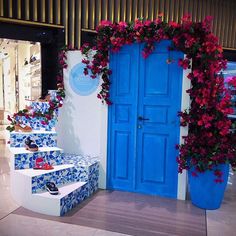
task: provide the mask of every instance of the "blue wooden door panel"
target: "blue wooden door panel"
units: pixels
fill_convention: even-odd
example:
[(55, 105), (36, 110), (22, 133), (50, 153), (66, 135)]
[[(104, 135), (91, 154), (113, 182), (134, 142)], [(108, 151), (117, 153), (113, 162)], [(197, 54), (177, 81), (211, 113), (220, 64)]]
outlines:
[(138, 71), (139, 49), (138, 43), (130, 46), (124, 46), (119, 53), (110, 55), (110, 67), (112, 68), (111, 85), (111, 94), (113, 105), (109, 107), (109, 140), (108, 156), (109, 154), (108, 163), (108, 187), (117, 189), (133, 191), (134, 185), (134, 161), (136, 142), (136, 127), (137, 101), (137, 95)]
[[(139, 192), (162, 195), (163, 196), (176, 197), (177, 193), (177, 168), (176, 159), (177, 153), (175, 149), (175, 145), (179, 140), (179, 121), (177, 115), (181, 105), (182, 69), (178, 65), (178, 59), (183, 57), (182, 53), (170, 51), (168, 51), (169, 41), (163, 41), (158, 45), (153, 53), (146, 59), (140, 58), (140, 75), (138, 109), (138, 115), (149, 120), (139, 120), (140, 127), (137, 134), (137, 154), (136, 190)], [(168, 64), (167, 62), (170, 58), (174, 63)]]
[[(177, 193), (177, 170), (175, 145), (179, 140), (179, 121), (176, 113), (180, 110), (181, 100), (182, 76), (182, 70), (178, 65), (178, 59), (183, 57), (183, 53), (167, 50), (171, 43), (166, 40), (156, 45), (156, 49), (147, 59), (143, 59), (140, 55), (143, 48), (143, 44), (135, 44), (131, 46), (125, 46), (118, 54), (111, 54), (110, 65), (112, 70), (111, 83), (111, 98), (114, 104), (109, 108), (108, 171), (108, 188), (139, 192), (172, 197), (176, 197)], [(140, 120), (139, 117), (141, 117), (149, 120)], [(166, 63), (171, 59), (172, 63)]]

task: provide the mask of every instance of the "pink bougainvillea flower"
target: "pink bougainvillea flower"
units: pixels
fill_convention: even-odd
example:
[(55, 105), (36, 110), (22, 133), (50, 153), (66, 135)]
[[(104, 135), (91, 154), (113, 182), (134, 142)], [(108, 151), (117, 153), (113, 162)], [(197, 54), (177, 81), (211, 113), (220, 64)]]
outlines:
[(179, 59), (178, 63), (179, 65), (180, 66), (184, 68), (182, 69), (186, 69), (189, 68), (190, 64), (190, 61), (187, 59)]
[(103, 26), (111, 26), (112, 25), (111, 21), (105, 20), (104, 20), (100, 22), (100, 25)]
[(123, 21), (122, 21), (118, 23), (118, 25), (125, 28), (126, 26), (127, 28), (127, 23)]
[(227, 80), (229, 81), (227, 81), (229, 85), (234, 86), (232, 87), (236, 88), (236, 76), (234, 76), (229, 79)]
[(181, 27), (179, 26), (181, 25), (176, 22), (170, 21), (169, 24), (170, 27), (176, 28)]
[[(91, 72), (92, 77), (101, 74), (102, 81), (101, 90), (97, 96), (104, 103), (111, 105), (109, 90), (110, 86), (109, 76), (112, 71), (108, 69), (109, 59), (109, 51), (118, 52), (125, 44), (138, 43), (144, 43), (144, 47), (141, 55), (146, 58), (153, 52), (155, 44), (164, 39), (172, 39), (171, 50), (178, 50), (183, 51), (186, 56), (185, 59), (179, 59), (178, 64), (184, 69), (190, 69), (193, 64), (193, 68), (186, 77), (191, 80), (192, 87), (186, 91), (190, 95), (191, 105), (188, 111), (183, 111), (179, 113), (180, 121), (181, 126), (189, 127), (188, 135), (183, 137), (183, 144), (179, 145), (179, 154), (177, 158), (179, 172), (190, 168), (189, 163), (194, 166), (196, 173), (201, 173), (208, 169), (212, 170), (214, 166), (220, 163), (229, 163), (236, 168), (236, 151), (234, 147), (236, 140), (230, 133), (231, 123), (227, 117), (232, 111), (230, 99), (231, 95), (224, 86), (224, 78), (218, 74), (221, 70), (226, 68), (227, 61), (223, 58), (223, 51), (218, 39), (211, 31), (211, 18), (207, 17), (202, 23), (192, 23), (190, 15), (185, 15), (182, 20), (181, 24), (174, 22), (166, 23), (162, 21), (163, 15), (161, 13), (156, 21), (145, 21), (138, 19), (133, 23), (128, 24), (124, 22), (117, 23), (103, 22), (97, 27), (96, 48), (97, 50), (92, 59), (88, 58), (89, 45), (82, 46), (82, 52), (86, 57), (85, 61), (86, 67), (83, 73)], [(230, 80), (229, 86), (236, 87), (236, 82)], [(215, 181), (220, 182), (221, 178), (217, 177)], [(171, 63), (168, 59), (166, 62)]]

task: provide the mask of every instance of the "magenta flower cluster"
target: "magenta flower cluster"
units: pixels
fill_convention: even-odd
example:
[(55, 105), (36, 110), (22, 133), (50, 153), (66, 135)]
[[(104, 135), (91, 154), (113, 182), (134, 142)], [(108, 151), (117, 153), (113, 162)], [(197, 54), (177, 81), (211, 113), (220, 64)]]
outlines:
[[(224, 86), (224, 80), (219, 72), (226, 67), (226, 60), (224, 60), (222, 47), (219, 45), (217, 37), (211, 32), (211, 17), (207, 17), (203, 22), (192, 22), (189, 15), (184, 16), (181, 23), (172, 22), (166, 23), (162, 21), (162, 14), (157, 19), (153, 21), (137, 19), (135, 22), (129, 23), (124, 22), (114, 23), (107, 21), (103, 21), (97, 26), (96, 45), (92, 48), (89, 44), (85, 44), (80, 48), (85, 57), (83, 61), (86, 66), (84, 73), (87, 74), (90, 70), (92, 79), (101, 74), (102, 82), (101, 90), (97, 96), (105, 103), (109, 105), (112, 104), (109, 91), (110, 84), (109, 75), (113, 72), (108, 68), (109, 58), (109, 53), (115, 53), (119, 51), (123, 45), (131, 44), (135, 42), (146, 44), (141, 55), (146, 58), (154, 51), (155, 43), (165, 39), (172, 40), (173, 46), (168, 50), (182, 50), (186, 56), (185, 59), (180, 59), (178, 63), (184, 69), (192, 69), (187, 78), (191, 81), (192, 87), (187, 91), (191, 100), (191, 105), (189, 109), (184, 111), (179, 112), (182, 126), (188, 126), (189, 131), (187, 136), (183, 137), (184, 141), (182, 145), (177, 145), (179, 152), (177, 159), (180, 174), (185, 169), (189, 169), (194, 166), (193, 176), (197, 176), (199, 173), (209, 170), (213, 170), (215, 166), (220, 164), (229, 163), (234, 167), (236, 166), (236, 159), (235, 136), (230, 131), (232, 124), (227, 115), (232, 113), (231, 102), (230, 100), (231, 96)], [(216, 182), (221, 182), (221, 173), (217, 169), (215, 172)], [(89, 56), (90, 49), (96, 50), (91, 59)]]

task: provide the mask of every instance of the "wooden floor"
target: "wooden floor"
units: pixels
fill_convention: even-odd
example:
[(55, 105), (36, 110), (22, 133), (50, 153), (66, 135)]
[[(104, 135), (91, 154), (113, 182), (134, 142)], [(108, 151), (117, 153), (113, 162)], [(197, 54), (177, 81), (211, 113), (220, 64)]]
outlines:
[(194, 207), (190, 202), (144, 195), (139, 194), (115, 191), (100, 191), (80, 206), (76, 208), (68, 214), (63, 217), (52, 217), (34, 213), (23, 208), (19, 208), (12, 213), (16, 214), (40, 218), (91, 227), (131, 235), (143, 236), (160, 235), (199, 236), (206, 235), (206, 220), (205, 211)]

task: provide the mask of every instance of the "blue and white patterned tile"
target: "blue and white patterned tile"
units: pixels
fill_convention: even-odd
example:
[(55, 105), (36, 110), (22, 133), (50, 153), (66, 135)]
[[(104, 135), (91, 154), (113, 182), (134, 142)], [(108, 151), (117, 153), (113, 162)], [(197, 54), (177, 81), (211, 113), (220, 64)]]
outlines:
[(16, 116), (15, 118), (17, 122), (21, 123), (21, 124), (29, 126), (34, 130), (38, 130), (43, 129), (49, 131), (53, 130), (54, 129), (56, 124), (57, 119), (54, 115), (54, 118), (50, 120), (48, 124), (44, 124), (44, 119), (42, 118), (33, 118), (31, 117), (27, 118), (24, 116)]
[(99, 158), (97, 157), (84, 156), (80, 155), (72, 154), (67, 154), (61, 153), (61, 157), (65, 164), (74, 164), (76, 171), (74, 174), (74, 178), (78, 181), (83, 181), (88, 182), (89, 195), (97, 191), (98, 187), (99, 169)]
[(77, 205), (83, 201), (88, 197), (88, 186), (86, 183), (85, 185), (69, 194), (60, 200), (60, 207), (61, 205), (60, 215), (62, 216), (66, 213), (71, 210)]
[(62, 155), (61, 153), (61, 158), (64, 162), (66, 164), (73, 164), (83, 166), (90, 166), (94, 164), (99, 162), (99, 157), (82, 156), (82, 155), (75, 154), (71, 154), (63, 153)]
[(43, 129), (47, 131), (50, 131), (54, 129), (56, 124), (57, 119), (55, 117), (49, 121), (48, 124), (44, 124), (44, 119), (42, 118), (33, 118), (29, 119), (29, 122), (28, 120), (30, 127), (34, 130), (38, 130)]
[(89, 188), (89, 196), (98, 190), (98, 186), (99, 172), (99, 162), (97, 162), (95, 163), (89, 167), (89, 178), (88, 182)]
[(48, 151), (46, 152), (38, 152), (26, 153), (16, 154), (15, 157), (15, 168), (16, 170), (23, 169), (27, 169), (32, 168), (34, 167), (36, 158), (41, 157), (43, 157), (45, 161), (46, 162), (52, 165), (57, 165), (61, 164), (61, 160), (57, 158), (60, 156), (61, 152), (62, 151)]
[(36, 193), (47, 190), (46, 189), (46, 183), (49, 182), (53, 182), (58, 186), (73, 182), (75, 182), (72, 175), (71, 174), (73, 171), (73, 167), (72, 167), (65, 169), (56, 171), (41, 175), (32, 177), (32, 193)]
[(25, 145), (25, 139), (28, 137), (30, 137), (32, 141), (33, 139), (38, 146), (39, 147), (56, 147), (57, 145), (57, 138), (56, 140), (57, 134), (55, 133), (47, 133), (49, 134), (41, 133), (33, 133), (26, 134), (17, 132), (14, 132), (10, 133), (10, 147), (24, 147)]
[(47, 113), (50, 107), (49, 103), (47, 102), (32, 101), (30, 107), (31, 107), (30, 111), (36, 112)]
[(25, 116), (21, 116), (17, 115), (18, 116), (15, 116), (16, 123), (17, 122), (21, 124), (30, 126), (30, 118), (26, 118)]
[[(89, 180), (90, 177), (90, 175), (94, 182), (96, 178), (98, 179), (99, 171), (99, 158), (97, 157), (84, 156), (80, 155), (72, 154), (66, 154), (62, 153), (61, 156), (62, 161), (66, 164), (74, 164), (75, 168), (77, 171), (75, 174), (76, 181), (85, 181), (85, 182)], [(94, 186), (97, 184), (93, 184)]]

